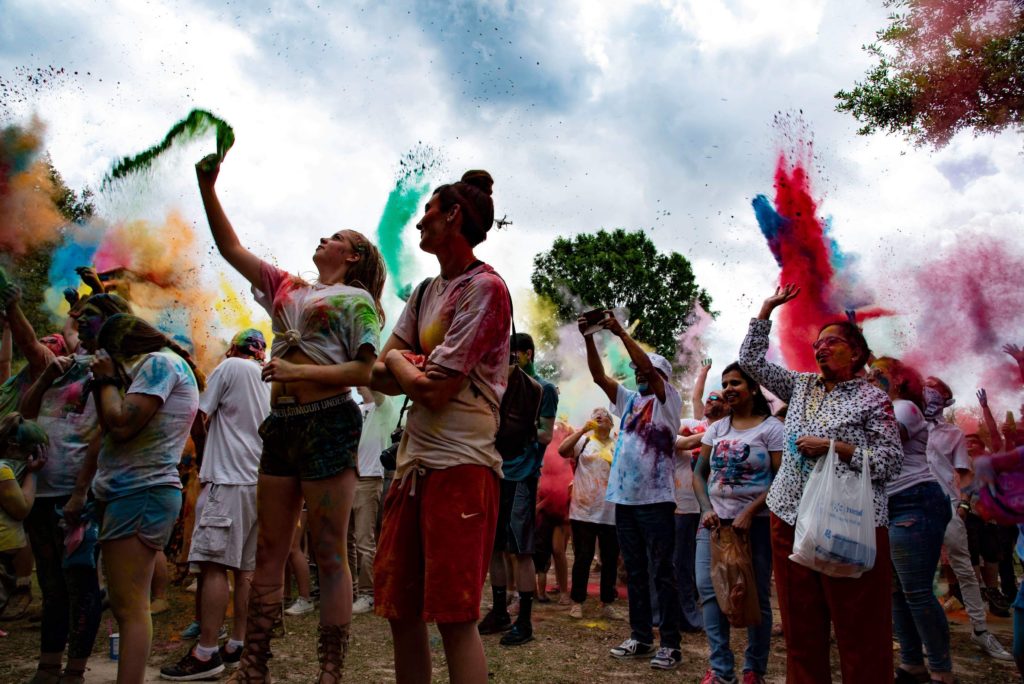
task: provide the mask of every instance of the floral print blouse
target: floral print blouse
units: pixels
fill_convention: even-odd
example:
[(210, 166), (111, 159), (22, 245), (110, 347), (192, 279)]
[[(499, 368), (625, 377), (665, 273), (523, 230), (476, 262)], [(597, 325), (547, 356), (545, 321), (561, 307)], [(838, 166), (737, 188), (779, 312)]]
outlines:
[(817, 436), (848, 443), (856, 448), (849, 464), (838, 462), (838, 473), (860, 472), (866, 460), (871, 472), (876, 527), (888, 527), (888, 510), (887, 483), (898, 475), (902, 467), (903, 451), (891, 401), (886, 394), (860, 377), (839, 383), (829, 392), (818, 374), (791, 371), (766, 360), (772, 321), (753, 319), (739, 353), (739, 364), (749, 375), (788, 404), (782, 463), (769, 491), (767, 505), (774, 514), (790, 525), (795, 525), (801, 496), (816, 459), (804, 458), (796, 448), (796, 440), (802, 436)]

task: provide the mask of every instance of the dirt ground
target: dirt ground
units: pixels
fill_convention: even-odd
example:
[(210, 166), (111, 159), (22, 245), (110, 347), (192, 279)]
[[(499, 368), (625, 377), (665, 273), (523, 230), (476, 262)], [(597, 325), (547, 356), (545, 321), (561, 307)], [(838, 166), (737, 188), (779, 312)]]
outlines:
[[(484, 637), (492, 682), (544, 684), (591, 682), (699, 682), (707, 668), (707, 645), (703, 634), (683, 635), (683, 665), (674, 672), (652, 672), (645, 660), (622, 662), (609, 657), (607, 651), (629, 635), (627, 622), (599, 619), (597, 601), (587, 600), (583, 620), (572, 620), (557, 602), (535, 606), (535, 641), (515, 648), (500, 647), (497, 636)], [(394, 682), (392, 652), (389, 630), (386, 621), (371, 614), (354, 617), (352, 644), (346, 667), (346, 680), (365, 683)], [(317, 671), (315, 640), (317, 612), (286, 620), (287, 636), (273, 643), (272, 673), (276, 682), (314, 682)], [(970, 640), (970, 625), (964, 613), (950, 614), (956, 673), (963, 684), (1019, 682), (1012, 662), (999, 662), (983, 655)], [(1, 625), (10, 635), (0, 639), (0, 683), (26, 682), (32, 676), (39, 641), (38, 602), (26, 619)], [(147, 681), (158, 681), (159, 667), (176, 661), (188, 646), (177, 634), (190, 622), (194, 595), (172, 585), (169, 596), (171, 609), (154, 618), (154, 641), (150, 664), (152, 669)], [(108, 631), (117, 629), (109, 612), (104, 614), (101, 631), (86, 678), (88, 683), (114, 682), (116, 663), (108, 658)], [(785, 651), (782, 637), (773, 637), (768, 682), (780, 683), (785, 681)], [(447, 681), (443, 650), (437, 630), (431, 627), (434, 683)], [(1008, 649), (1012, 641), (1012, 621), (990, 617), (990, 627)], [(740, 663), (746, 634), (733, 632), (732, 644)], [(483, 600), (489, 604), (489, 590)], [(841, 681), (837, 669), (834, 681)], [(833, 663), (839, 663), (833, 650)]]

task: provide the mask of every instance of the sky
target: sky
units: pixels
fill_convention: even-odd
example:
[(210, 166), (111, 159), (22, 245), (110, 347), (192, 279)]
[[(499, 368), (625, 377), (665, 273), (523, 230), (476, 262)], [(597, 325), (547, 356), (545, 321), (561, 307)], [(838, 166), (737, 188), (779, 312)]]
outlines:
[[(861, 49), (887, 21), (881, 0), (568, 0), (561, 2), (253, 2), (0, 0), (0, 78), (11, 79), (23, 68), (63, 67), (69, 75), (8, 108), (9, 117), (24, 122), (35, 112), (46, 124), (46, 147), (69, 186), (96, 188), (114, 160), (149, 147), (194, 106), (211, 110), (234, 126), (237, 141), (221, 169), (218, 192), (244, 244), (290, 271), (310, 273), (317, 239), (345, 227), (372, 235), (405, 152), (427, 145), (441, 157), (435, 182), (455, 180), (467, 168), (485, 168), (493, 174), (496, 215), (507, 215), (514, 225), (492, 233), (477, 253), (507, 278), (517, 300), (526, 299), (533, 256), (557, 238), (604, 228), (644, 229), (660, 249), (678, 251), (691, 260), (719, 315), (701, 342), (720, 368), (735, 358), (747, 321), (775, 286), (779, 271), (757, 227), (750, 202), (757, 193), (771, 194), (775, 162), (786, 137), (774, 120), (799, 117), (814, 139), (814, 190), (843, 250), (857, 255), (858, 276), (877, 294), (877, 304), (914, 314), (907, 286), (927, 256), (955, 247), (966, 230), (976, 239), (1020, 233), (1024, 211), (1024, 159), (1019, 135), (958, 136), (942, 150), (915, 147), (897, 136), (857, 136), (858, 122), (834, 109), (834, 93), (862, 78), (872, 59)], [(127, 196), (99, 197), (100, 211), (113, 220), (180, 212), (208, 240), (191, 164), (213, 148), (209, 142), (173, 156)], [(900, 318), (868, 326), (873, 345), (881, 353), (901, 354)], [(988, 358), (966, 359), (954, 387), (965, 399), (985, 365), (1000, 358), (997, 348)], [(432, 258), (420, 254), (415, 269), (423, 277), (437, 270)], [(216, 253), (205, 249), (204, 270), (226, 270)]]

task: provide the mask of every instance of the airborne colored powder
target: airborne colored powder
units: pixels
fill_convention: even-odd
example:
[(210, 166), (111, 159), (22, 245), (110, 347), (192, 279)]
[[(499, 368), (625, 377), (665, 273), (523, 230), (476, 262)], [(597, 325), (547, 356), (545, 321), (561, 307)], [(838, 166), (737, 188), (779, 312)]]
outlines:
[(53, 203), (54, 187), (49, 168), (43, 156), (42, 143), (43, 127), (39, 119), (34, 119), (28, 128), (12, 125), (0, 129), (0, 252), (17, 256), (23, 255), (31, 249), (55, 240), (66, 221)]
[(233, 129), (224, 121), (206, 110), (194, 109), (185, 118), (173, 125), (161, 142), (132, 157), (125, 157), (115, 164), (104, 180), (102, 187), (106, 187), (116, 180), (130, 174), (148, 170), (159, 156), (176, 144), (192, 142), (213, 129), (216, 139), (216, 156), (221, 162), (235, 140)]
[(810, 158), (810, 145), (802, 145), (792, 162), (782, 152), (778, 157), (775, 173), (775, 196), (774, 207), (764, 195), (757, 195), (752, 202), (758, 224), (781, 271), (779, 279), (780, 284), (794, 284), (801, 289), (798, 297), (779, 309), (776, 314), (782, 355), (789, 369), (800, 371), (814, 371), (816, 366), (811, 345), (823, 324), (845, 318), (845, 310), (857, 310), (857, 319), (862, 320), (890, 314), (882, 309), (861, 309), (872, 300), (862, 289), (850, 266), (853, 258), (844, 254), (829, 233), (829, 223), (817, 217), (818, 205), (812, 194), (808, 169)]
[(423, 205), (430, 189), (430, 177), (440, 166), (440, 156), (433, 147), (420, 145), (407, 152), (400, 161), (398, 178), (394, 187), (389, 194), (377, 228), (377, 243), (387, 266), (388, 282), (392, 283), (400, 299), (407, 300), (413, 286), (408, 269), (412, 259), (412, 249), (403, 239), (403, 231)]

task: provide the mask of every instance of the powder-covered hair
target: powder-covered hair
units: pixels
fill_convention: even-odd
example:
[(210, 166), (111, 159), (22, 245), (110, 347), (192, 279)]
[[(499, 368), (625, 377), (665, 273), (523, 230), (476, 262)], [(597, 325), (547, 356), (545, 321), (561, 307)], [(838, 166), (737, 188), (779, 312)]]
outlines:
[(122, 360), (143, 354), (155, 352), (166, 347), (183, 358), (193, 371), (200, 391), (205, 390), (205, 376), (196, 365), (188, 351), (144, 320), (129, 314), (115, 314), (106, 320), (99, 333), (98, 343), (100, 348), (105, 350), (117, 362), (118, 372), (126, 387), (131, 384), (121, 364)]
[(379, 319), (382, 327), (385, 320), (385, 314), (381, 299), (387, 273), (384, 260), (378, 248), (362, 234), (353, 230), (346, 230), (345, 233), (351, 241), (355, 250), (361, 256), (360, 260), (350, 265), (346, 273), (344, 284), (365, 289), (373, 298)]
[(827, 328), (832, 327), (839, 328), (843, 337), (855, 351), (855, 355), (853, 359), (853, 372), (856, 374), (864, 367), (871, 355), (871, 351), (863, 332), (859, 326), (847, 320), (838, 320), (824, 324), (818, 331), (818, 335)]
[(722, 377), (731, 372), (735, 372), (740, 375), (750, 390), (752, 397), (752, 411), (753, 415), (768, 416), (772, 415), (771, 407), (760, 386), (751, 376), (742, 369), (738, 362), (732, 362), (722, 370)]
[(891, 389), (897, 398), (912, 401), (923, 413), (924, 407), (924, 400), (923, 395), (924, 381), (921, 375), (917, 370), (893, 357), (880, 357), (873, 361), (871, 367), (883, 370), (891, 377)]
[(484, 241), (494, 222), (494, 205), (491, 197), (494, 180), (486, 170), (470, 170), (465, 172), (459, 182), (442, 185), (435, 189), (434, 194), (440, 197), (442, 211), (446, 211), (456, 204), (460, 206), (462, 221), (461, 231), (470, 246), (474, 247)]

